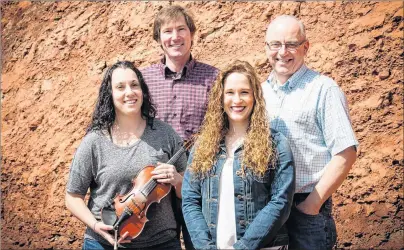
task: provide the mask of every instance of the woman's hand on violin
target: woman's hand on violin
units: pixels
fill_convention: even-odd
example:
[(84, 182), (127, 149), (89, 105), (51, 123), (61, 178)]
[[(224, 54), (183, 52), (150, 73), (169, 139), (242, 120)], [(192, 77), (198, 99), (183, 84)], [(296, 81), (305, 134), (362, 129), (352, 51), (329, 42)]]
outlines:
[(160, 183), (165, 183), (173, 185), (175, 188), (178, 184), (182, 183), (182, 178), (183, 178), (176, 170), (175, 166), (168, 164), (158, 162), (156, 167), (152, 172), (153, 176), (152, 178), (157, 180)]
[(104, 224), (102, 221), (99, 221), (94, 224), (93, 229), (94, 231), (103, 237), (110, 243), (113, 245), (114, 245), (114, 237), (107, 231), (112, 230), (113, 230), (113, 226)]

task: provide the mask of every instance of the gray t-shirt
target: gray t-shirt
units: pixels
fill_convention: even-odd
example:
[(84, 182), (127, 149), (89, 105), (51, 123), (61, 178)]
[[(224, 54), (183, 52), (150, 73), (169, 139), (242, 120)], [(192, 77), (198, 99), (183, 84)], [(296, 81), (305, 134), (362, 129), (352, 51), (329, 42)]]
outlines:
[[(153, 128), (147, 125), (141, 138), (133, 145), (126, 147), (116, 146), (102, 131), (94, 131), (87, 134), (84, 138), (77, 150), (71, 165), (70, 174), (67, 186), (67, 192), (76, 194), (85, 195), (90, 187), (90, 197), (88, 203), (88, 207), (97, 220), (101, 220), (101, 209), (106, 205), (107, 201), (112, 199), (118, 194), (126, 194), (133, 188), (132, 180), (145, 166), (154, 165), (158, 162), (167, 162), (180, 148), (182, 144), (181, 138), (178, 135), (169, 125), (154, 118)], [(123, 244), (124, 246), (137, 248), (155, 245), (163, 243), (176, 237), (176, 224), (171, 202), (171, 192), (158, 203), (154, 203), (148, 208), (147, 216), (149, 220), (146, 224), (142, 233), (129, 244)], [(90, 238), (95, 239), (104, 244), (109, 244), (103, 237), (96, 233), (91, 228), (87, 228), (84, 238)], [(174, 164), (178, 172), (184, 172), (186, 167), (186, 156), (184, 153)]]

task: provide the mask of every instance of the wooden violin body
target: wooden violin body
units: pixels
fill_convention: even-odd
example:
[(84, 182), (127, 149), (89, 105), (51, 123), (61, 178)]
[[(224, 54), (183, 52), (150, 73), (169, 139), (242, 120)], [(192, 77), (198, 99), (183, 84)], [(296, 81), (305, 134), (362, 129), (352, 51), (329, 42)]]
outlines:
[[(119, 235), (121, 236), (128, 232), (128, 238), (136, 238), (142, 231), (145, 225), (148, 220), (146, 216), (148, 208), (152, 203), (157, 202), (159, 203), (171, 190), (171, 185), (157, 183), (153, 178), (151, 173), (155, 167), (153, 166), (146, 166), (137, 176), (132, 182), (133, 186), (132, 190), (128, 193), (124, 195), (118, 195), (114, 200), (117, 217), (121, 217), (125, 211), (125, 209), (129, 209), (134, 213), (119, 226)], [(145, 193), (148, 185), (150, 187), (155, 185), (147, 196)]]
[[(145, 224), (148, 220), (146, 216), (148, 208), (152, 203), (157, 202), (159, 203), (171, 190), (171, 184), (165, 184), (157, 182), (156, 180), (152, 178), (153, 174), (151, 173), (156, 167), (149, 165), (142, 169), (136, 177), (132, 180), (133, 187), (131, 191), (124, 195), (118, 195), (101, 210), (102, 221), (107, 225), (112, 225), (120, 237), (124, 236), (126, 234), (125, 239), (135, 239), (143, 230)], [(174, 164), (184, 152), (190, 148), (193, 142), (194, 141), (189, 141), (186, 146), (181, 147), (167, 163), (168, 164)]]

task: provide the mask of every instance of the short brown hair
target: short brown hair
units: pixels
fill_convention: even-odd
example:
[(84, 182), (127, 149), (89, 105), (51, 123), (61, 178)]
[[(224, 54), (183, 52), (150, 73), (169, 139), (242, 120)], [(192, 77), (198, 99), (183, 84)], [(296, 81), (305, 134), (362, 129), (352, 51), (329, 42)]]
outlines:
[(196, 27), (193, 19), (190, 13), (182, 7), (178, 5), (171, 5), (161, 9), (158, 13), (154, 21), (153, 32), (153, 39), (158, 42), (160, 42), (160, 34), (161, 26), (165, 23), (169, 21), (178, 19), (179, 17), (183, 16), (192, 36), (196, 32)]

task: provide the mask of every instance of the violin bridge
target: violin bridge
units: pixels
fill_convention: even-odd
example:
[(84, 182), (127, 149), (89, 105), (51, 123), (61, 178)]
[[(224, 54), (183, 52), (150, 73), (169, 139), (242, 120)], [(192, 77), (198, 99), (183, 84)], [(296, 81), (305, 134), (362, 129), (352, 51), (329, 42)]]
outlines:
[(135, 196), (131, 198), (132, 205), (130, 206), (133, 211), (138, 215), (138, 217), (143, 213), (146, 207), (146, 201), (147, 201), (144, 196), (139, 195), (135, 195)]

